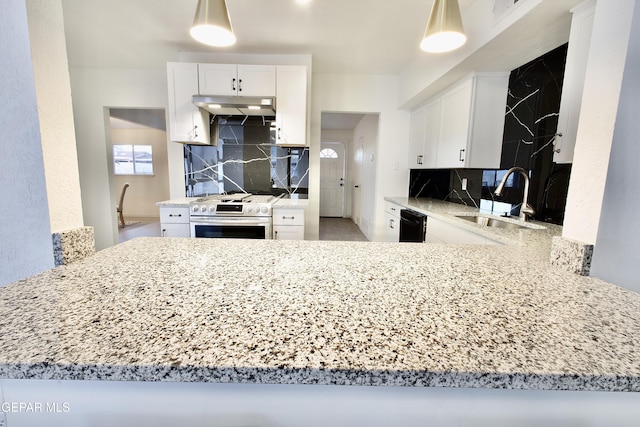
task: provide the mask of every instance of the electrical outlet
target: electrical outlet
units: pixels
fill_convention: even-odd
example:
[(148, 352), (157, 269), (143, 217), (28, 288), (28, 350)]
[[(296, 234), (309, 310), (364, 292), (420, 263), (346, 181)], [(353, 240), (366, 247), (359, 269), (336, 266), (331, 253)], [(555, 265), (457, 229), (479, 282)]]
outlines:
[(463, 191), (466, 191), (467, 189), (467, 178), (462, 178), (462, 182), (461, 187)]

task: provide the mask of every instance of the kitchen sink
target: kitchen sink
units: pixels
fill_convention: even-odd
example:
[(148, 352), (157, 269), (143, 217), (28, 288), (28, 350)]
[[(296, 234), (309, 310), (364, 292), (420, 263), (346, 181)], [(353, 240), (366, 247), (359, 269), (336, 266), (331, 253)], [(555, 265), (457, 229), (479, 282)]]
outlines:
[(480, 215), (456, 215), (456, 217), (465, 220), (484, 226), (489, 227), (507, 229), (521, 229), (525, 228), (534, 229), (543, 229), (544, 227), (533, 224), (528, 223), (508, 221), (507, 220), (495, 217), (491, 217)]

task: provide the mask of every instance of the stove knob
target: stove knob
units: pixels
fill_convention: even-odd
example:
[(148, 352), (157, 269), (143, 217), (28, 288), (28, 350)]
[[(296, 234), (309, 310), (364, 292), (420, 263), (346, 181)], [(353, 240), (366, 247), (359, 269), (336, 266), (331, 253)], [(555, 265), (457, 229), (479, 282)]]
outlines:
[(202, 206), (201, 209), (202, 212), (206, 212), (207, 208), (206, 206)]
[(266, 207), (262, 207), (261, 210), (262, 213), (266, 213), (268, 212), (268, 208)]
[(260, 209), (261, 208), (255, 207), (254, 210), (255, 213), (259, 213)]
[(208, 210), (210, 211), (208, 212), (215, 212), (215, 208), (214, 206), (210, 206)]
[(193, 206), (192, 210), (194, 211), (192, 212), (196, 212), (200, 209), (199, 208), (198, 206)]

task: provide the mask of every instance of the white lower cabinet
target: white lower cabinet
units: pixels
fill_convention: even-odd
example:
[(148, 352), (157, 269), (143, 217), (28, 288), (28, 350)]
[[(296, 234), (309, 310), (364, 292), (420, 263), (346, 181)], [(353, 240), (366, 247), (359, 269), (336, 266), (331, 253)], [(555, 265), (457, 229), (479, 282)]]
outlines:
[(161, 237), (190, 237), (189, 208), (187, 207), (160, 207)]
[(499, 245), (500, 243), (488, 238), (470, 231), (430, 216), (427, 219), (427, 224), (426, 243), (468, 244), (487, 245)]
[(401, 206), (391, 202), (386, 201), (385, 204), (385, 241), (390, 242), (399, 242), (400, 226), (400, 211), (402, 208)]
[(278, 240), (304, 240), (304, 225), (305, 221), (304, 216), (304, 209), (280, 208), (273, 208), (273, 239)]

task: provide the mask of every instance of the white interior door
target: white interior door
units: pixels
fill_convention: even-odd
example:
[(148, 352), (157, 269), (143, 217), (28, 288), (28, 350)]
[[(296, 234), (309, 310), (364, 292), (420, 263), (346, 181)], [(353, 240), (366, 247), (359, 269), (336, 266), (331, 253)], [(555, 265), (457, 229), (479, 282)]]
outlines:
[(320, 164), (320, 216), (327, 217), (344, 217), (345, 193), (345, 148), (343, 143), (321, 143)]

